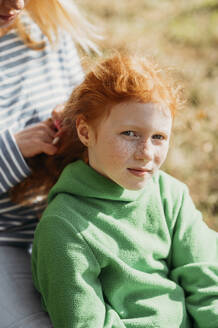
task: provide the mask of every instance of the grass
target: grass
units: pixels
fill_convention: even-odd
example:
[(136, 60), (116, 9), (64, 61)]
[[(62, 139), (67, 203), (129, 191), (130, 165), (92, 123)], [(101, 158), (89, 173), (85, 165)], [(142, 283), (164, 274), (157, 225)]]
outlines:
[(218, 231), (218, 94), (217, 90), (218, 82), (218, 2), (213, 0), (152, 0), (133, 0), (129, 1), (123, 0), (97, 0), (93, 1), (85, 0), (77, 0), (78, 4), (93, 23), (98, 26), (105, 38), (100, 45), (104, 55), (110, 53), (112, 49), (143, 55), (152, 55), (164, 66), (172, 66), (175, 77), (184, 85), (187, 102), (184, 110), (177, 114), (174, 125), (174, 132), (171, 144), (171, 149), (164, 169), (171, 174), (187, 184), (197, 207), (201, 210), (208, 225)]

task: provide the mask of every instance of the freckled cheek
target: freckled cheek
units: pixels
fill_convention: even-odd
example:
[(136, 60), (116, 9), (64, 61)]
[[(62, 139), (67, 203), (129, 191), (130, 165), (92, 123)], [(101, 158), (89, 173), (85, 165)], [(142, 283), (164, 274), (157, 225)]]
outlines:
[(167, 156), (168, 150), (168, 145), (165, 146), (158, 149), (155, 155), (155, 162), (157, 166), (161, 166), (165, 160)]
[(126, 162), (127, 159), (131, 157), (134, 152), (134, 148), (133, 145), (131, 145), (125, 142), (121, 141), (111, 141), (108, 146), (109, 146), (110, 150), (110, 155), (109, 155), (111, 163), (112, 162), (117, 163), (122, 162)]

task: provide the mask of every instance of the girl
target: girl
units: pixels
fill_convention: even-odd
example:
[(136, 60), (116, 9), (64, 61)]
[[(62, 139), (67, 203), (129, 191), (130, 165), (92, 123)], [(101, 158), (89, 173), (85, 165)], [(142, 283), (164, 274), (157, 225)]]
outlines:
[(52, 175), (58, 175), (62, 167), (68, 163), (57, 182), (49, 194), (48, 205), (36, 230), (32, 258), (33, 279), (36, 287), (41, 294), (43, 307), (49, 313), (54, 328), (87, 327), (91, 328), (158, 327), (165, 328), (218, 327), (218, 235), (204, 224), (189, 195), (187, 186), (160, 170), (168, 152), (173, 116), (180, 103), (178, 89), (173, 87), (157, 66), (146, 60), (117, 55), (100, 63), (73, 92), (64, 110), (62, 126), (63, 132), (58, 153), (44, 164), (45, 170), (44, 177), (45, 185), (43, 191), (54, 182)]
[(41, 212), (44, 205), (38, 202), (31, 203), (27, 206), (16, 205), (9, 196), (12, 188), (30, 174), (29, 164), (32, 156), (43, 153), (52, 155), (56, 152), (57, 148), (53, 143), (56, 131), (54, 125), (48, 118), (53, 108), (65, 101), (73, 87), (82, 81), (83, 74), (75, 46), (74, 41), (86, 50), (96, 48), (90, 38), (95, 35), (92, 27), (84, 20), (75, 6), (73, 0), (0, 0), (0, 284), (1, 288), (0, 297), (0, 327), (20, 327), (50, 327), (48, 318), (41, 310), (40, 301), (31, 281), (30, 258), (28, 248), (33, 238), (34, 230)]

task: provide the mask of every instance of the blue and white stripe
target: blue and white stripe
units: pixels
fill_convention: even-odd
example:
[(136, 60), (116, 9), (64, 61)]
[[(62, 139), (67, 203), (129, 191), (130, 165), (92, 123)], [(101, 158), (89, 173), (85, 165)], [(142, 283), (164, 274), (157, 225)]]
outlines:
[(13, 31), (6, 35), (0, 38), (0, 244), (25, 246), (32, 241), (34, 230), (41, 213), (43, 209), (43, 205), (37, 204), (31, 207), (24, 207), (11, 202), (7, 192), (14, 186), (31, 173), (24, 159), (17, 146), (13, 134), (30, 125), (46, 119), (55, 106), (64, 102), (74, 87), (82, 81), (83, 75), (76, 49), (71, 39), (68, 35), (62, 35), (58, 47), (53, 50), (37, 27), (31, 22), (32, 33), (32, 37), (38, 40), (42, 40), (47, 42), (46, 48), (41, 51), (37, 51), (27, 48), (17, 34)]

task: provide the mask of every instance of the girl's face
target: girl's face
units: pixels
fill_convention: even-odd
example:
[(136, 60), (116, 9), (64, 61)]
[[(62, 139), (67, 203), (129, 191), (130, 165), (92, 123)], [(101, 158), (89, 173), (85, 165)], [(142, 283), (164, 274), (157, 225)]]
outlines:
[(109, 115), (101, 121), (97, 129), (97, 137), (93, 128), (87, 124), (82, 119), (78, 124), (78, 134), (82, 142), (88, 147), (89, 165), (101, 174), (107, 177), (126, 189), (134, 190), (138, 190), (144, 187), (148, 179), (158, 170), (165, 160), (168, 152), (172, 123), (172, 119), (170, 111), (161, 109), (158, 105), (151, 103), (126, 102), (114, 106), (111, 110)]
[[(0, 0), (0, 28), (4, 28), (7, 27), (14, 22), (17, 17), (25, 7), (26, 3), (27, 5), (28, 0)], [(38, 0), (34, 0), (36, 1)]]

